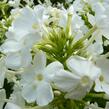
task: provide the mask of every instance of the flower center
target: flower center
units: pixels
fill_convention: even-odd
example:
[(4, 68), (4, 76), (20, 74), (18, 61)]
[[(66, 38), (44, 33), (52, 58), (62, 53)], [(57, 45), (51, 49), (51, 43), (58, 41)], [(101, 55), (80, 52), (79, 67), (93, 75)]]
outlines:
[(41, 74), (37, 74), (36, 79), (36, 80), (41, 81), (43, 80), (43, 75)]
[(82, 86), (84, 86), (88, 85), (90, 80), (88, 76), (84, 76), (81, 78), (81, 82)]
[(101, 75), (99, 78), (99, 79), (102, 83), (104, 81), (104, 77)]
[(34, 23), (32, 26), (33, 29), (38, 29), (38, 25)]

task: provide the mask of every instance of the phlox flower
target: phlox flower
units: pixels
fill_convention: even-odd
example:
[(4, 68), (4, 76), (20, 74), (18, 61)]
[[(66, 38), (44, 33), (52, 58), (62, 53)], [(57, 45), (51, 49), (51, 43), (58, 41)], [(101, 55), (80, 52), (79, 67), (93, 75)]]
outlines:
[(57, 71), (59, 68), (63, 68), (63, 67), (59, 62), (55, 62), (50, 64), (46, 66), (46, 58), (44, 53), (42, 52), (40, 52), (36, 54), (34, 58), (33, 64), (28, 66), (24, 71), (21, 77), (22, 77), (21, 82), (22, 88), (23, 86), (22, 91), (22, 95), (27, 102), (29, 103), (34, 102), (36, 101), (38, 105), (42, 106), (46, 105), (52, 101), (54, 97), (51, 84), (51, 79), (53, 75), (52, 73)]
[(69, 58), (66, 63), (68, 68), (69, 68), (69, 71), (65, 70), (62, 70), (62, 69), (58, 72), (56, 73), (54, 78), (54, 82), (58, 89), (60, 89), (62, 91), (67, 92), (67, 95), (66, 93), (65, 98), (77, 99), (81, 99), (85, 96), (87, 92), (89, 92), (92, 86), (94, 81), (95, 81), (98, 76), (100, 72), (100, 69), (97, 67), (90, 61), (82, 57), (78, 56), (73, 56)]

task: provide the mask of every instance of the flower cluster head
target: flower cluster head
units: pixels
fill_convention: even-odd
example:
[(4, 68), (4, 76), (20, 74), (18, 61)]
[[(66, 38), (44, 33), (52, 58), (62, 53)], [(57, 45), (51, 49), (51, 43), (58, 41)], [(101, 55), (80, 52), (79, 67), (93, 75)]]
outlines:
[[(0, 40), (0, 109), (109, 109), (109, 57), (109, 53), (108, 49), (109, 45), (109, 4), (108, 0), (74, 0), (73, 2), (70, 0), (66, 1), (67, 6), (64, 4), (59, 4), (54, 5), (48, 0), (44, 3), (38, 2), (40, 3), (36, 5), (33, 0), (10, 0), (8, 1), (0, 2), (0, 5), (4, 7), (2, 11), (3, 15), (0, 21)], [(8, 16), (5, 7), (9, 8), (10, 13)], [(99, 102), (102, 100), (104, 102)]]

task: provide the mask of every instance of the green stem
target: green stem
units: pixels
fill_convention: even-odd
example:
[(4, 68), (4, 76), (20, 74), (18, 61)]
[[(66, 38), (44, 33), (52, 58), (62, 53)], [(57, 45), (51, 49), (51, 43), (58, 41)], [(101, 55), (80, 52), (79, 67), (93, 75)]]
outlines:
[(98, 93), (100, 94), (96, 93), (90, 93), (86, 95), (86, 97), (97, 98), (102, 98), (108, 100), (109, 100), (109, 96), (108, 98), (107, 95), (103, 93)]

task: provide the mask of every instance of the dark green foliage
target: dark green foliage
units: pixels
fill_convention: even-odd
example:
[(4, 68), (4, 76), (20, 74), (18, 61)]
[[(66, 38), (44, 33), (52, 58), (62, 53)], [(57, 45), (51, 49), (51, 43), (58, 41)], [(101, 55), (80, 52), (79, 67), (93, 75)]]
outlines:
[(4, 84), (4, 88), (6, 91), (6, 98), (9, 98), (11, 93), (13, 92), (13, 88), (12, 88), (14, 84), (15, 83), (10, 82), (9, 84), (7, 79), (6, 78)]

